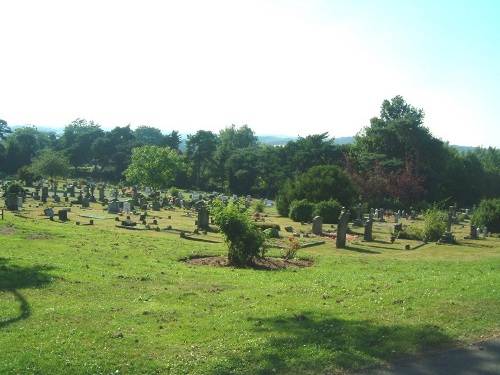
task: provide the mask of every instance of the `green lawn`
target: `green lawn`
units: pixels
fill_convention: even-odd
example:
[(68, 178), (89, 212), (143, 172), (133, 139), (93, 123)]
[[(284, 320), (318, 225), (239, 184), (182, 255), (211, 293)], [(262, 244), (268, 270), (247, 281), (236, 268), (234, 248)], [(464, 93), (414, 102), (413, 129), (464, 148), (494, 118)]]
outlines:
[[(452, 227), (461, 245), (426, 245), (415, 250), (403, 250), (411, 241), (398, 240), (393, 244), (389, 243), (390, 224), (374, 226), (375, 242), (349, 241), (347, 249), (336, 249), (334, 240), (328, 240), (322, 245), (300, 249), (296, 256), (313, 260), (313, 267), (283, 269), (276, 271), (187, 265), (182, 259), (195, 256), (226, 254), (225, 246), (216, 234), (198, 235), (199, 242), (182, 239), (174, 229), (193, 230), (195, 221), (179, 211), (157, 213), (160, 227), (173, 226), (174, 231), (128, 230), (117, 228), (115, 219), (95, 219), (93, 227), (74, 209), (68, 222), (49, 221), (35, 209), (26, 208), (21, 218), (7, 211), (0, 225), (0, 374), (41, 374), (60, 373), (83, 374), (321, 374), (353, 371), (500, 334), (500, 292), (500, 240), (493, 238), (471, 241), (461, 240), (469, 229), (458, 226)], [(291, 223), (270, 213), (267, 219), (286, 225)], [(88, 213), (106, 217), (99, 205), (95, 205)], [(298, 229), (306, 230), (308, 226), (292, 223)], [(270, 254), (280, 256), (279, 250), (274, 249)]]

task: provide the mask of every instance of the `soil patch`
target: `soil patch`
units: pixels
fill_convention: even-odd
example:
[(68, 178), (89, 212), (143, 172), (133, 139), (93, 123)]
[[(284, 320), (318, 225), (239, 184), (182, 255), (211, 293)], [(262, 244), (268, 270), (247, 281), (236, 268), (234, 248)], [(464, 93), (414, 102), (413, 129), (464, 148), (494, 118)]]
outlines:
[(51, 236), (46, 234), (38, 233), (30, 233), (25, 236), (26, 239), (49, 239), (53, 237)]
[[(314, 262), (310, 260), (297, 259), (286, 261), (282, 259), (272, 258), (256, 258), (253, 265), (248, 268), (262, 269), (269, 270), (277, 270), (298, 267), (300, 268), (312, 266)], [(185, 262), (191, 265), (202, 266), (225, 267), (230, 267), (227, 257), (213, 256), (211, 257), (200, 257), (187, 259)]]
[(0, 227), (0, 235), (11, 235), (18, 231), (19, 230), (13, 227)]

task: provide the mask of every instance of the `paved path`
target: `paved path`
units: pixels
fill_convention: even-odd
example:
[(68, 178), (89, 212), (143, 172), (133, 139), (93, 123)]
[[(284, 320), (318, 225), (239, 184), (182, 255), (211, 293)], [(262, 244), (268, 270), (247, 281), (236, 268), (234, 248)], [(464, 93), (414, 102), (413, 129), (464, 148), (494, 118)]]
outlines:
[(432, 354), (419, 359), (375, 369), (364, 371), (362, 375), (391, 375), (395, 374), (414, 375), (456, 374), (459, 375), (496, 375), (500, 374), (500, 337), (476, 343), (472, 345), (443, 352)]

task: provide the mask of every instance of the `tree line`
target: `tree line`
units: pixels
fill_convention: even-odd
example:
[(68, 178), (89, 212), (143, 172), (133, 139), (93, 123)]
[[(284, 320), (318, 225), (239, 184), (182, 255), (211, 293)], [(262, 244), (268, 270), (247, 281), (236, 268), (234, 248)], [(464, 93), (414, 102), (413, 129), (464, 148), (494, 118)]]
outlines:
[[(462, 206), (472, 206), (484, 198), (498, 197), (500, 185), (500, 150), (490, 147), (461, 152), (433, 135), (424, 125), (424, 111), (409, 104), (400, 95), (382, 103), (379, 115), (370, 120), (369, 125), (360, 130), (352, 144), (336, 145), (328, 133), (310, 135), (292, 140), (281, 146), (261, 144), (254, 132), (248, 125), (227, 127), (217, 133), (205, 129), (186, 136), (185, 149), (179, 150), (182, 140), (179, 132), (175, 130), (165, 134), (155, 127), (145, 125), (132, 129), (129, 125), (104, 131), (99, 124), (79, 118), (66, 126), (60, 135), (53, 132), (42, 132), (31, 126), (11, 130), (6, 121), (0, 119), (0, 177), (17, 176), (22, 180), (40, 178), (31, 167), (39, 164), (43, 155), (55, 154), (69, 163), (71, 176), (123, 184), (151, 181), (156, 188), (163, 189), (173, 187), (255, 196), (286, 201), (317, 196), (324, 200), (340, 198), (343, 205), (351, 205), (361, 201), (373, 207), (385, 207), (422, 206), (436, 202), (447, 204), (457, 202)], [(152, 165), (147, 176), (147, 165)]]

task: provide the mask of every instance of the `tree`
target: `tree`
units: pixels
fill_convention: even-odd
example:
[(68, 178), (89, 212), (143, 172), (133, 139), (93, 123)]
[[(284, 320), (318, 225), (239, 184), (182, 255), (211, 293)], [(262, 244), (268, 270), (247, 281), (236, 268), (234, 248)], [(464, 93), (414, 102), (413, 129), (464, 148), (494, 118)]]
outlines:
[(199, 130), (193, 135), (187, 135), (185, 158), (191, 170), (191, 175), (194, 179), (193, 183), (195, 188), (205, 187), (209, 178), (211, 167), (215, 166), (214, 156), (219, 140), (218, 136), (211, 131)]
[(258, 145), (258, 139), (250, 128), (246, 124), (237, 129), (234, 123), (231, 127), (227, 127), (219, 132), (219, 142), (214, 157), (216, 167), (212, 173), (215, 175), (224, 190), (229, 186), (225, 184), (227, 183), (230, 177), (230, 172), (227, 168), (227, 162), (234, 150), (257, 147)]
[(97, 139), (104, 136), (104, 132), (99, 125), (93, 122), (78, 118), (66, 126), (62, 135), (59, 141), (59, 149), (63, 150), (67, 153), (70, 162), (76, 170), (81, 165), (93, 163), (94, 159), (91, 149), (92, 143)]
[(181, 143), (181, 137), (179, 133), (179, 132), (174, 130), (169, 134), (164, 135), (161, 141), (160, 145), (164, 147), (169, 147), (174, 150), (179, 150), (179, 147)]
[(162, 145), (163, 135), (160, 129), (144, 125), (137, 127), (133, 132), (137, 141), (142, 143), (146, 145), (153, 145), (158, 146)]
[(162, 188), (167, 188), (171, 187), (172, 183), (175, 179), (177, 174), (183, 169), (183, 161), (177, 152), (168, 147), (148, 146), (144, 146), (132, 149), (131, 163), (123, 173), (128, 182), (139, 183), (148, 186), (156, 192)]
[(306, 172), (298, 176), (296, 180), (289, 179), (283, 186), (278, 195), (277, 202), (277, 208), (281, 216), (288, 216), (290, 205), (294, 200), (301, 200), (306, 199), (312, 203), (317, 203), (323, 201), (336, 200), (345, 206), (349, 206), (357, 196), (350, 179), (346, 173), (338, 167), (333, 165), (314, 166)]
[(493, 199), (485, 199), (481, 200), (479, 206), (474, 213), (470, 223), (479, 227), (486, 227), (490, 232), (495, 233), (500, 233), (500, 198), (495, 198)]
[(6, 172), (11, 173), (16, 173), (19, 168), (25, 165), (30, 165), (33, 159), (37, 153), (50, 145), (51, 141), (47, 133), (38, 131), (36, 127), (30, 126), (18, 128), (6, 137), (6, 150), (5, 154)]
[(49, 176), (53, 181), (57, 178), (64, 178), (68, 176), (70, 171), (71, 165), (69, 162), (67, 157), (61, 152), (57, 152), (51, 149), (45, 149), (33, 160), (32, 169), (35, 174), (42, 176)]
[(12, 132), (10, 128), (8, 126), (6, 121), (2, 119), (0, 119), (0, 140), (1, 140), (5, 139), (5, 135), (6, 133), (10, 133)]

